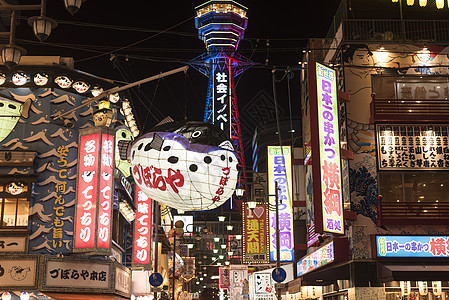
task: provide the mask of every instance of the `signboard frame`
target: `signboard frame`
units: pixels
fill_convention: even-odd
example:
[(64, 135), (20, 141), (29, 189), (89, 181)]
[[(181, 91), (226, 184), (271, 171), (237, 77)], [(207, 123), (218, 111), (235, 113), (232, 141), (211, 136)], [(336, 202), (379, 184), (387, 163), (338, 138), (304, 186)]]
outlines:
[[(292, 151), (291, 146), (267, 146), (267, 165), (269, 200), (270, 205), (276, 206), (276, 200), (274, 196), (276, 194), (275, 187), (275, 182), (278, 182), (278, 198), (279, 216), (290, 215), (289, 220), (290, 229), (288, 226), (287, 219), (283, 217), (283, 221), (279, 218), (280, 222), (279, 230), (280, 236), (280, 261), (294, 261), (294, 235), (293, 212), (293, 197), (292, 192), (293, 188), (292, 173)], [(271, 261), (276, 261), (276, 211), (269, 211), (269, 230), (270, 258)], [(288, 239), (288, 245), (282, 243)], [(286, 174), (281, 173), (283, 168)], [(274, 171), (276, 169), (276, 175)]]
[[(269, 222), (268, 218), (269, 214), (268, 205), (265, 203), (257, 203), (255, 208), (251, 210), (246, 202), (243, 205), (243, 216), (242, 214), (243, 222), (243, 256), (242, 261), (244, 264), (249, 263), (247, 264), (270, 263), (270, 254), (269, 247), (267, 247), (269, 243)], [(256, 236), (252, 235), (253, 238), (259, 238), (258, 245), (258, 249), (265, 249), (257, 253), (254, 255), (263, 256), (263, 258), (257, 259), (252, 259), (248, 254), (248, 249), (250, 248), (248, 244), (249, 237), (248, 236), (248, 227), (255, 228), (251, 226), (257, 227), (258, 231), (256, 231), (257, 235)], [(249, 224), (247, 223), (254, 219), (257, 221), (256, 224)], [(259, 212), (262, 207), (263, 212)]]
[[(94, 236), (93, 247), (75, 247), (77, 235), (79, 229), (77, 225), (78, 221), (78, 210), (75, 208), (75, 214), (73, 244), (73, 253), (83, 253), (95, 255), (105, 255), (109, 256), (112, 252), (111, 248), (112, 242), (112, 230), (110, 230), (112, 226), (112, 206), (113, 201), (112, 193), (114, 190), (114, 182), (113, 178), (114, 172), (114, 150), (115, 130), (107, 127), (90, 127), (92, 128), (80, 129), (79, 133), (78, 146), (81, 148), (81, 141), (84, 136), (95, 136), (98, 142), (99, 148), (95, 150), (98, 158), (101, 156), (103, 149), (103, 137), (112, 136), (112, 150), (111, 154), (112, 164), (112, 171), (110, 183), (111, 187), (109, 214), (109, 231), (108, 235), (109, 247), (104, 247), (98, 246), (99, 225), (100, 211), (99, 194), (101, 193), (100, 186), (101, 174), (99, 174), (102, 169), (102, 159), (97, 159), (95, 172), (99, 172), (94, 177), (96, 187), (94, 189), (95, 193), (91, 195), (95, 200), (95, 215), (92, 219), (94, 232), (90, 234)], [(78, 207), (78, 202), (82, 193), (79, 184), (81, 180), (81, 176), (78, 176), (76, 194), (76, 204)], [(79, 150), (77, 170), (77, 174), (80, 174), (80, 168), (81, 164), (80, 153), (81, 149)]]
[[(310, 120), (312, 160), (313, 199), (314, 221), (315, 229), (317, 233), (328, 232), (336, 234), (344, 234), (343, 198), (342, 175), (340, 149), (339, 108), (337, 94), (336, 71), (326, 66), (315, 61), (309, 61), (308, 66), (308, 87), (310, 107)], [(332, 181), (328, 178), (327, 173), (332, 175)], [(323, 168), (329, 169), (330, 171), (322, 172)], [(329, 207), (326, 203), (331, 204), (331, 210), (329, 213)]]
[[(39, 290), (40, 279), (39, 272), (39, 267), (42, 263), (43, 258), (42, 255), (38, 255), (22, 254), (18, 255), (14, 254), (2, 254), (0, 257), (0, 267), (2, 262), (9, 260), (16, 261), (34, 261), (34, 267), (35, 265), (34, 274), (34, 285), (1, 286), (0, 284), (0, 290)], [(4, 274), (3, 277), (7, 275), (9, 270), (4, 270)]]
[[(429, 260), (433, 261), (446, 260), (449, 256), (449, 251), (448, 247), (449, 243), (449, 235), (371, 235), (372, 257), (378, 259), (393, 260), (398, 259)], [(379, 255), (379, 244), (383, 244), (384, 249), (387, 247), (387, 242), (393, 242), (397, 241), (397, 252), (388, 256), (387, 252), (385, 255)], [(440, 254), (442, 250), (446, 251), (445, 255), (428, 255), (422, 250), (431, 251), (432, 243), (439, 249), (434, 250)], [(414, 252), (412, 242), (415, 242), (416, 248)], [(410, 255), (403, 255), (404, 252), (410, 252)], [(426, 246), (422, 246), (426, 243), (430, 243)], [(444, 241), (444, 246), (440, 243)], [(383, 242), (379, 241), (384, 238)], [(399, 244), (402, 242), (407, 244)], [(406, 249), (409, 245), (410, 249)], [(387, 241), (388, 238), (391, 241)]]

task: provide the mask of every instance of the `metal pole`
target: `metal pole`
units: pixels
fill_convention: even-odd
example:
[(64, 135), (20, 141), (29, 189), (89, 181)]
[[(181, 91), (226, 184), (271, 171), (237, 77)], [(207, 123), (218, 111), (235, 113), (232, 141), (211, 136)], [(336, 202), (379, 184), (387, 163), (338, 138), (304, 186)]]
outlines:
[(405, 25), (403, 17), (402, 0), (399, 0), (400, 12), (401, 25), (402, 33), (402, 38), (404, 42), (406, 38), (405, 35)]
[[(158, 246), (159, 224), (159, 206), (158, 202), (154, 201), (154, 213), (155, 215), (154, 220), (155, 234), (154, 239), (155, 245), (154, 249), (155, 253), (154, 258), (155, 259), (154, 264), (154, 272), (158, 272)], [(155, 291), (154, 294), (154, 299), (157, 299), (157, 291)]]
[(185, 66), (169, 71), (134, 82), (120, 87), (115, 87), (103, 92), (99, 95), (94, 97), (85, 99), (82, 104), (66, 112), (60, 114), (54, 117), (55, 120), (59, 119), (82, 107), (87, 105), (93, 102), (101, 99), (107, 96), (107, 95), (116, 93), (120, 91), (152, 81), (158, 79), (180, 72), (186, 72), (189, 66)]
[[(276, 267), (279, 268), (280, 266), (280, 241), (279, 222), (279, 213), (278, 194), (278, 183), (279, 182), (275, 181), (275, 192), (276, 220)], [(281, 292), (280, 288), (276, 288), (277, 300), (281, 300)]]
[[(173, 242), (173, 270), (172, 277), (173, 275), (172, 286), (172, 299), (174, 300), (175, 298), (175, 265), (176, 257), (175, 253), (176, 247), (176, 230), (174, 230), (173, 235), (174, 233)], [(173, 220), (172, 223), (172, 228), (174, 228), (173, 224)]]

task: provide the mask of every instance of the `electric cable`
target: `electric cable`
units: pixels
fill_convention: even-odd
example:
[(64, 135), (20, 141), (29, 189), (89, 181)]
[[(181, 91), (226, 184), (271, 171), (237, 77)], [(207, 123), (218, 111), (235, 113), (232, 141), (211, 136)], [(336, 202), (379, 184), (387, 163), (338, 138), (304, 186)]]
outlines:
[(94, 56), (90, 57), (91, 58), (86, 58), (78, 60), (75, 62), (80, 62), (93, 59), (109, 54), (129, 48), (135, 45), (139, 44), (157, 36), (185, 23), (193, 19), (195, 17), (191, 17), (179, 23), (172, 26), (165, 30), (162, 30), (162, 31), (143, 39), (138, 41), (122, 47), (110, 52)]

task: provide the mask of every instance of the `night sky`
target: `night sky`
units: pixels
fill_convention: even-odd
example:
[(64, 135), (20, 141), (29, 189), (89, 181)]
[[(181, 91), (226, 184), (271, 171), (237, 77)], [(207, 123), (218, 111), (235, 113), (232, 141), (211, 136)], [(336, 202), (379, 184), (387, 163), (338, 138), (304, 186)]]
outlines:
[[(54, 55), (74, 57), (76, 69), (114, 80), (121, 83), (132, 82), (183, 66), (190, 60), (205, 52), (205, 45), (198, 39), (194, 21), (194, 8), (205, 1), (125, 1), (87, 0), (73, 17), (66, 11), (62, 0), (47, 2), (47, 16), (57, 20), (59, 24), (48, 39), (41, 44), (33, 35), (31, 27), (26, 23), (26, 18), (39, 12), (22, 12), (21, 22), (17, 29), (16, 43), (27, 49), (29, 55)], [(236, 78), (237, 96), (245, 144), (250, 140), (253, 128), (260, 120), (250, 114), (251, 110), (261, 102), (272, 106), (272, 68), (297, 68), (308, 38), (325, 36), (340, 1), (301, 1), (300, 6), (293, 1), (283, 1), (265, 2), (253, 0), (242, 0), (238, 2), (248, 7), (248, 24), (244, 40), (240, 41), (238, 53), (252, 59), (257, 65)], [(191, 67), (185, 76), (181, 73), (129, 90), (131, 100), (138, 114), (137, 119), (141, 131), (147, 131), (165, 117), (170, 116), (176, 120), (183, 119), (185, 115), (192, 120), (202, 120), (207, 86), (207, 78)], [(288, 99), (286, 77), (277, 84), (282, 119), (300, 115), (299, 71), (293, 71), (294, 77), (290, 79), (291, 95)], [(37, 4), (38, 0), (18, 1), (23, 4)], [(276, 76), (280, 81), (285, 72), (277, 70)]]

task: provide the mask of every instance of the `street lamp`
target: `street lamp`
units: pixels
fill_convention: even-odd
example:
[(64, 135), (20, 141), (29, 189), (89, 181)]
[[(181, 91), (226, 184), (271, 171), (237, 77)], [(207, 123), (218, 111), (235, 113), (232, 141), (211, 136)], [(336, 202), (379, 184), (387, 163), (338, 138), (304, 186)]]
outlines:
[(57, 22), (51, 18), (45, 16), (46, 2), (46, 0), (42, 0), (41, 5), (41, 11), (40, 16), (38, 16), (32, 17), (28, 19), (28, 23), (33, 29), (34, 34), (41, 42), (48, 38), (51, 32), (51, 30), (57, 26)]
[(66, 9), (67, 10), (73, 15), (79, 10), (83, 2), (87, 1), (85, 0), (64, 0), (64, 4)]

